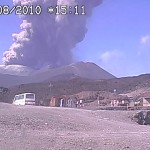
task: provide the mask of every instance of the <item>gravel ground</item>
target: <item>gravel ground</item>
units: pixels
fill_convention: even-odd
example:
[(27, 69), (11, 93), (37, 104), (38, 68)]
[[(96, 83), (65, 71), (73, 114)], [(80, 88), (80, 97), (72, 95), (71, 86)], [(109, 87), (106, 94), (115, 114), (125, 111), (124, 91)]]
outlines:
[(0, 150), (150, 150), (150, 126), (139, 125), (131, 120), (130, 116), (132, 116), (134, 112), (132, 111), (97, 111), (77, 109), (61, 108), (42, 107), (36, 106), (15, 106), (13, 105), (0, 103)]

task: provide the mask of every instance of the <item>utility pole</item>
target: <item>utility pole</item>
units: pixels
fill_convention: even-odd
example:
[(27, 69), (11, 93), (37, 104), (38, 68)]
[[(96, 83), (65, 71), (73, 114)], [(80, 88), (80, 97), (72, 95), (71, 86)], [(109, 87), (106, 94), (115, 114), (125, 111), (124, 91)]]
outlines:
[(52, 96), (52, 88), (53, 86), (51, 82), (50, 81), (49, 88), (50, 92), (49, 90), (50, 94), (49, 92), (50, 99)]
[(2, 101), (3, 93), (3, 89), (4, 88), (0, 87), (0, 101)]

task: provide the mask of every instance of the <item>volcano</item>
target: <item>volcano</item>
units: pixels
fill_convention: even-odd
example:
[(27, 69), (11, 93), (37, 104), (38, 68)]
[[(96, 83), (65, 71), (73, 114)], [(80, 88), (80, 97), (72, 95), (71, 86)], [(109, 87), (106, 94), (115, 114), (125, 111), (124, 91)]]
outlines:
[(114, 76), (97, 65), (93, 63), (89, 62), (79, 62), (75, 63), (72, 63), (72, 64), (61, 67), (55, 68), (46, 67), (42, 69), (38, 70), (35, 70), (28, 67), (19, 65), (1, 66), (0, 69), (0, 85), (3, 86), (8, 87), (21, 84), (32, 83), (38, 83), (50, 80), (60, 80), (69, 79), (73, 77), (83, 78), (95, 80), (110, 79), (115, 78), (115, 76)]

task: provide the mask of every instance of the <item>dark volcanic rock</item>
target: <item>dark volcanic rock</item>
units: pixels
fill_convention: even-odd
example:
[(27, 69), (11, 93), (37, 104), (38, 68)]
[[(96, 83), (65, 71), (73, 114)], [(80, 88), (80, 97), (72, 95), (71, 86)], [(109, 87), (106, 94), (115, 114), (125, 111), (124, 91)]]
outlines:
[(134, 115), (134, 118), (136, 118), (136, 122), (141, 125), (148, 125), (149, 124), (150, 126), (150, 111), (141, 111), (137, 113)]

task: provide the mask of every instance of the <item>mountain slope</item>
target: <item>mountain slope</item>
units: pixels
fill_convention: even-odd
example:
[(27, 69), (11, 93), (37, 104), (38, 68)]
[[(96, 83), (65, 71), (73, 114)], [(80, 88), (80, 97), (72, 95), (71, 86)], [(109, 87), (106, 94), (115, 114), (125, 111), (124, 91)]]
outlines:
[(34, 71), (34, 70), (28, 67), (20, 65), (0, 65), (0, 74), (7, 74), (12, 75), (23, 76), (27, 76), (33, 73)]
[[(4, 97), (0, 99), (0, 101), (7, 102), (12, 102), (12, 100), (16, 94), (21, 93), (28, 92), (32, 92), (36, 94), (36, 97), (37, 101), (43, 100), (44, 99), (51, 94), (55, 96), (64, 95), (72, 95), (85, 91), (91, 91), (93, 94), (93, 91), (103, 91), (107, 93), (107, 96), (109, 92), (112, 93), (114, 92), (114, 89), (116, 89), (116, 93), (121, 94), (129, 94), (133, 91), (134, 92), (135, 91), (136, 92), (136, 96), (141, 94), (140, 89), (141, 89), (145, 88), (144, 92), (142, 89), (142, 93), (146, 92), (149, 94), (146, 96), (149, 96), (150, 91), (146, 91), (149, 89), (150, 85), (150, 74), (145, 74), (147, 75), (142, 75), (134, 77), (117, 78), (106, 80), (92, 80), (75, 76), (69, 75), (67, 76), (68, 78), (62, 76), (58, 76), (53, 80), (49, 80), (42, 82), (37, 83), (23, 84), (18, 86), (14, 86), (10, 88), (9, 87), (9, 92), (5, 95), (0, 95)], [(50, 85), (50, 81), (51, 82), (53, 86), (52, 85), (51, 91), (49, 86)], [(135, 95), (133, 92), (132, 96)], [(14, 77), (11, 76), (13, 79)], [(22, 78), (19, 79), (22, 80)], [(103, 96), (103, 95), (104, 94), (100, 95)]]
[(26, 77), (22, 76), (11, 75), (5, 74), (0, 74), (0, 86), (3, 87), (8, 87), (20, 84), (24, 83), (28, 83)]
[[(33, 70), (27, 67), (23, 66), (7, 66), (7, 70), (5, 67), (5, 72), (2, 73), (4, 74), (0, 74), (0, 86), (4, 86), (7, 87), (15, 85), (31, 83), (38, 83), (46, 81), (55, 80), (68, 80), (74, 78), (82, 78), (98, 80), (101, 79), (110, 79), (115, 78), (115, 77), (101, 68), (95, 64), (93, 63), (89, 63), (80, 62), (76, 63), (68, 65), (62, 67), (54, 68), (51, 69), (47, 68), (43, 70)], [(1, 70), (0, 72), (2, 72), (2, 68)]]
[(95, 64), (94, 63), (86, 62), (88, 63), (81, 62), (77, 62), (79, 63), (76, 63), (61, 67), (58, 68), (48, 69), (42, 72), (38, 73), (31, 77), (31, 80), (35, 82), (43, 81), (46, 80), (50, 80), (56, 76), (64, 76), (70, 74), (70, 75), (72, 74), (73, 76), (77, 76), (82, 78), (93, 79), (111, 79), (116, 77), (114, 76), (101, 68)]

